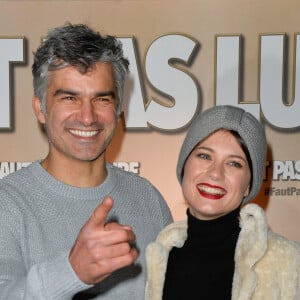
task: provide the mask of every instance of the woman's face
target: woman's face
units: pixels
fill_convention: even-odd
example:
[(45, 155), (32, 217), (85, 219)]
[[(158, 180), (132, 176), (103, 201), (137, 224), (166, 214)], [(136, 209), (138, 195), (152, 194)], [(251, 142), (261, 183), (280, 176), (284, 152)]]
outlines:
[(249, 189), (251, 177), (250, 168), (245, 154), (235, 138), (229, 131), (220, 129), (201, 141), (190, 154), (184, 166), (184, 174), (182, 184), (183, 193), (188, 204), (192, 215), (198, 219), (209, 220), (223, 216), (236, 209), (241, 203), (243, 198), (249, 194)]

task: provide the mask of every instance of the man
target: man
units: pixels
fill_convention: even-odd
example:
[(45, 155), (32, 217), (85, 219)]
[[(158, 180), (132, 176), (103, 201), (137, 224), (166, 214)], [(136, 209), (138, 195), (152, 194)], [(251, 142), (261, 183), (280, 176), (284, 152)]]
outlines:
[(154, 240), (158, 232), (166, 225), (172, 221), (169, 209), (158, 191), (147, 181), (136, 175), (114, 167), (105, 160), (105, 152), (113, 136), (120, 116), (122, 95), (125, 77), (128, 70), (128, 62), (123, 56), (121, 45), (111, 36), (104, 37), (84, 25), (68, 25), (52, 29), (42, 44), (37, 50), (32, 68), (34, 80), (33, 110), (38, 120), (43, 126), (49, 142), (49, 153), (43, 160), (34, 162), (26, 168), (7, 176), (0, 181), (0, 299), (39, 299), (135, 299), (139, 300), (144, 298), (145, 268), (144, 250), (148, 243)]

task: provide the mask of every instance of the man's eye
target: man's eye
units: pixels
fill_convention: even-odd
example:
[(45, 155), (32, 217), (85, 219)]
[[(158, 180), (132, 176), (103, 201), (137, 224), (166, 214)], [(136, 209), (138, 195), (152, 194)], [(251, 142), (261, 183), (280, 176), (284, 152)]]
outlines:
[(97, 97), (96, 100), (98, 102), (105, 102), (110, 103), (112, 100), (110, 98), (106, 97)]
[(73, 96), (67, 96), (63, 97), (63, 100), (70, 101), (74, 101), (75, 99), (75, 97)]

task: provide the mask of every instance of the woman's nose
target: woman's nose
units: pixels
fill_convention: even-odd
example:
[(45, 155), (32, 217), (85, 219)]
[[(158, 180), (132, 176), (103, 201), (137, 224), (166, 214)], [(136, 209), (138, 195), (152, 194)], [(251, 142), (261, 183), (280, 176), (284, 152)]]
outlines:
[(222, 163), (213, 161), (208, 170), (208, 174), (211, 179), (215, 180), (219, 180), (223, 178), (224, 174), (224, 168)]

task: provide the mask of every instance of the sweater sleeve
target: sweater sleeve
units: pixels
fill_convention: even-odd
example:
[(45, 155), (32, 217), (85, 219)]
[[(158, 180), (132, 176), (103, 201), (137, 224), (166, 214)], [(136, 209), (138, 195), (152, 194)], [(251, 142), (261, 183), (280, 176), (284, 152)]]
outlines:
[[(77, 277), (69, 263), (68, 259), (68, 255), (65, 253), (51, 261), (47, 261), (40, 264), (33, 265), (25, 275), (12, 278), (11, 276), (4, 281), (5, 275), (1, 271), (0, 292), (0, 299), (29, 300), (64, 300), (71, 299), (74, 294), (89, 287), (89, 286), (81, 282)], [(18, 268), (14, 263), (11, 268)]]
[(22, 216), (15, 206), (10, 204), (10, 209), (5, 205), (0, 205), (0, 300), (64, 300), (71, 299), (74, 294), (89, 287), (89, 286), (80, 281), (73, 270), (69, 262), (67, 251), (61, 253), (57, 256), (51, 259), (50, 258), (34, 264), (30, 263), (37, 258), (30, 257), (26, 250), (28, 241), (23, 241), (20, 237), (22, 229)]

